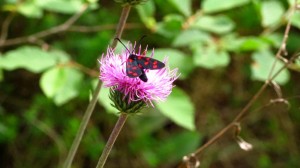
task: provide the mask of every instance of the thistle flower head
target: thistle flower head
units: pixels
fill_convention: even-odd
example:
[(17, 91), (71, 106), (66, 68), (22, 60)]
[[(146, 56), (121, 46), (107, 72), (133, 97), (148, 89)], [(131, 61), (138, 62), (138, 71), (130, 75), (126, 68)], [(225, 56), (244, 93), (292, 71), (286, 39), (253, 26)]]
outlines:
[[(106, 54), (103, 54), (101, 60), (99, 60), (100, 64), (100, 79), (103, 83), (105, 87), (110, 87), (115, 90), (123, 94), (123, 100), (128, 101), (125, 103), (129, 104), (133, 102), (137, 102), (142, 101), (147, 104), (153, 105), (153, 101), (164, 101), (168, 97), (171, 92), (173, 87), (173, 83), (178, 77), (177, 73), (177, 69), (171, 70), (170, 69), (167, 64), (167, 58), (163, 61), (166, 65), (164, 68), (156, 70), (144, 70), (148, 79), (147, 83), (138, 78), (131, 78), (126, 75), (126, 62), (128, 58), (131, 53), (127, 50), (125, 50), (119, 54), (115, 54), (113, 49), (108, 48)], [(139, 55), (143, 55), (141, 52), (141, 47), (139, 47), (139, 51), (133, 54)], [(154, 49), (153, 51), (150, 57), (153, 57), (154, 53)], [(147, 52), (146, 48), (143, 53)]]

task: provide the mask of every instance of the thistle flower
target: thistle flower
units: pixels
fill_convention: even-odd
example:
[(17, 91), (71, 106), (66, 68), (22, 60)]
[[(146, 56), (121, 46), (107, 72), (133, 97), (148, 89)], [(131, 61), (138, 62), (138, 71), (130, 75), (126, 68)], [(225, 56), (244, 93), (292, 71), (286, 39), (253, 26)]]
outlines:
[[(126, 63), (127, 59), (131, 53), (127, 50), (125, 50), (120, 54), (115, 54), (113, 49), (108, 48), (106, 54), (103, 54), (101, 60), (99, 60), (100, 66), (100, 80), (102, 80), (105, 87), (109, 87), (114, 90), (111, 93), (120, 93), (123, 95), (122, 99), (124, 103), (128, 104), (141, 102), (141, 101), (147, 105), (153, 105), (154, 100), (155, 102), (164, 101), (168, 97), (171, 92), (173, 87), (173, 83), (178, 77), (177, 73), (177, 69), (170, 70), (168, 66), (158, 70), (145, 70), (145, 73), (148, 78), (148, 82), (144, 82), (137, 78), (131, 78), (126, 75)], [(139, 55), (143, 55), (141, 52), (141, 47), (139, 47), (139, 51), (133, 54)], [(163, 62), (167, 65), (167, 59), (165, 58)], [(154, 53), (154, 49), (153, 51), (150, 57), (153, 57)], [(116, 107), (116, 100), (113, 100)], [(147, 52), (146, 48), (143, 53)], [(117, 108), (120, 110), (125, 110)]]

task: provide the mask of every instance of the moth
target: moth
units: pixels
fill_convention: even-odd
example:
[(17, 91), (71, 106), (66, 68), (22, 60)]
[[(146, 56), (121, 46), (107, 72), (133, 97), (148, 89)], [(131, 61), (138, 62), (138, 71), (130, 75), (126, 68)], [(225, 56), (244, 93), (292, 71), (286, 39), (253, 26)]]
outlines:
[[(143, 82), (147, 82), (148, 80), (147, 76), (146, 75), (145, 70), (154, 70), (161, 69), (165, 67), (165, 65), (164, 63), (160, 61), (143, 55), (137, 55), (132, 53), (135, 51), (135, 47), (131, 52), (129, 50), (122, 42), (119, 38), (114, 38), (117, 40), (123, 45), (130, 54), (126, 61), (126, 75), (131, 78), (134, 78), (139, 77)], [(139, 41), (140, 44), (140, 41), (146, 36), (143, 36)]]

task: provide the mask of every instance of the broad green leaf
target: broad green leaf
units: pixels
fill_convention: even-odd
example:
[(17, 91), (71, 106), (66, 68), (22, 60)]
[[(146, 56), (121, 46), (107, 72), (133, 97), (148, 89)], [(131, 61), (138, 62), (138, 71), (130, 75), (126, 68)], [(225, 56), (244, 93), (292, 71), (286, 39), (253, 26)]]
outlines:
[(70, 57), (66, 52), (59, 50), (53, 50), (48, 52), (51, 56), (52, 57), (53, 57), (57, 60), (55, 61), (61, 64), (66, 63), (70, 61)]
[(137, 5), (137, 11), (141, 19), (146, 26), (146, 27), (150, 29), (154, 29), (155, 25), (156, 25), (156, 21), (154, 16), (155, 10), (155, 6), (153, 1), (147, 1), (147, 2), (141, 5)]
[(186, 78), (192, 71), (194, 68), (195, 67), (192, 60), (192, 57), (186, 55), (182, 52), (178, 50), (173, 49), (169, 49), (165, 48), (167, 49), (156, 49), (154, 53), (154, 58), (160, 60), (164, 60), (165, 57), (168, 57), (168, 63), (171, 69), (173, 69), (178, 68), (179, 70), (180, 75), (179, 78), (182, 79)]
[(262, 18), (262, 25), (265, 27), (267, 27), (279, 22), (285, 11), (283, 6), (280, 1), (263, 1), (262, 4), (261, 12)]
[(182, 30), (182, 25), (184, 21), (184, 18), (182, 16), (173, 14), (172, 14), (165, 16), (163, 22), (158, 23), (156, 29), (157, 33), (162, 35), (163, 36), (170, 38), (175, 36), (181, 32)]
[(294, 15), (292, 17), (291, 24), (299, 29), (300, 29), (300, 13), (298, 12), (294, 13)]
[(47, 10), (55, 12), (63, 13), (68, 14), (72, 14), (78, 12), (82, 7), (84, 2), (81, 0), (38, 0), (37, 3), (37, 5)]
[(17, 7), (18, 7), (17, 9), (19, 13), (23, 14), (25, 16), (33, 18), (38, 18), (42, 17), (43, 13), (42, 9), (37, 5), (35, 1), (25, 1), (24, 3), (20, 3)]
[(101, 105), (105, 108), (107, 112), (115, 114), (117, 114), (119, 111), (111, 105), (114, 103), (110, 100), (109, 95), (110, 92), (109, 91), (110, 89), (106, 87), (102, 87), (100, 91), (100, 92), (98, 100)]
[(215, 12), (219, 12), (221, 11), (230, 9), (236, 7), (244, 5), (250, 2), (250, 0), (203, 0), (201, 5), (204, 12), (206, 13)]
[(268, 48), (270, 46), (265, 42), (267, 41), (260, 39), (262, 38), (256, 37), (246, 37), (238, 39), (239, 44), (240, 42), (239, 49), (241, 51), (254, 51)]
[(194, 130), (195, 129), (195, 125), (194, 121), (195, 117), (195, 110), (193, 104), (188, 96), (185, 92), (180, 89), (176, 87), (177, 88), (173, 88), (173, 90), (171, 94), (168, 98), (166, 102), (164, 102), (157, 104), (158, 109), (166, 116), (176, 123), (177, 124), (185, 128), (190, 130)]
[[(260, 51), (253, 53), (252, 58), (254, 62), (251, 66), (251, 77), (253, 80), (266, 81), (271, 70), (273, 64), (275, 60), (274, 55), (268, 50), (264, 50)], [(289, 73), (287, 69), (285, 69), (274, 79), (277, 83), (281, 84), (285, 84), (288, 81), (290, 77)], [(277, 61), (276, 65), (272, 74), (275, 74), (280, 68), (284, 66), (284, 65), (281, 61)]]
[(187, 46), (191, 44), (192, 43), (196, 42), (209, 41), (211, 37), (210, 36), (209, 34), (200, 30), (190, 29), (182, 32), (177, 36), (173, 42), (173, 45), (177, 47), (183, 46)]
[(186, 17), (191, 15), (192, 11), (191, 6), (191, 2), (192, 4), (191, 0), (168, 0), (170, 3), (174, 5), (176, 9), (186, 16)]
[(267, 34), (262, 36), (261, 39), (262, 39), (270, 44), (274, 47), (277, 48), (279, 48), (282, 42), (283, 36), (283, 34), (277, 33), (273, 33), (271, 34)]
[(21, 47), (15, 50), (10, 51), (6, 53), (5, 53), (3, 57), (0, 57), (0, 68), (2, 68), (6, 70), (13, 70), (19, 68), (23, 68), (32, 72), (38, 73), (43, 71), (46, 69), (51, 67), (55, 65), (58, 59), (57, 53), (56, 51), (52, 52), (50, 52), (44, 51), (37, 47), (36, 47), (24, 46), (26, 47)]
[(235, 26), (234, 22), (228, 17), (224, 15), (220, 15), (216, 16), (200, 16), (196, 18), (194, 23), (190, 26), (193, 28), (199, 28), (203, 30), (218, 34), (224, 34), (229, 32), (233, 30)]
[(193, 46), (194, 54), (193, 52), (193, 57), (195, 65), (205, 68), (212, 69), (218, 67), (223, 67), (228, 65), (230, 61), (230, 57), (228, 53), (224, 50), (218, 50), (213, 44), (211, 45), (205, 46), (199, 45), (195, 45)]
[(40, 80), (40, 85), (43, 91), (47, 97), (52, 98), (56, 105), (61, 105), (67, 102), (78, 95), (80, 91), (79, 88), (80, 83), (81, 83), (83, 78), (83, 74), (75, 69), (66, 67), (55, 67), (51, 69), (50, 69), (44, 73), (43, 74)]

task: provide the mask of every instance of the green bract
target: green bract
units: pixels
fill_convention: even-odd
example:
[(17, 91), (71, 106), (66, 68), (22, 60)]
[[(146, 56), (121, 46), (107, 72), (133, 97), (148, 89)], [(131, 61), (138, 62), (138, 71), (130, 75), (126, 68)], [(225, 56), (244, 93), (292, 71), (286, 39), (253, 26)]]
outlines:
[(122, 113), (136, 113), (141, 112), (139, 111), (143, 109), (142, 108), (146, 107), (146, 103), (142, 100), (136, 101), (129, 101), (129, 100), (128, 96), (124, 96), (124, 94), (119, 91), (115, 90), (113, 89), (115, 88), (110, 88), (110, 94), (109, 96), (110, 98), (113, 102), (112, 106), (119, 110)]

